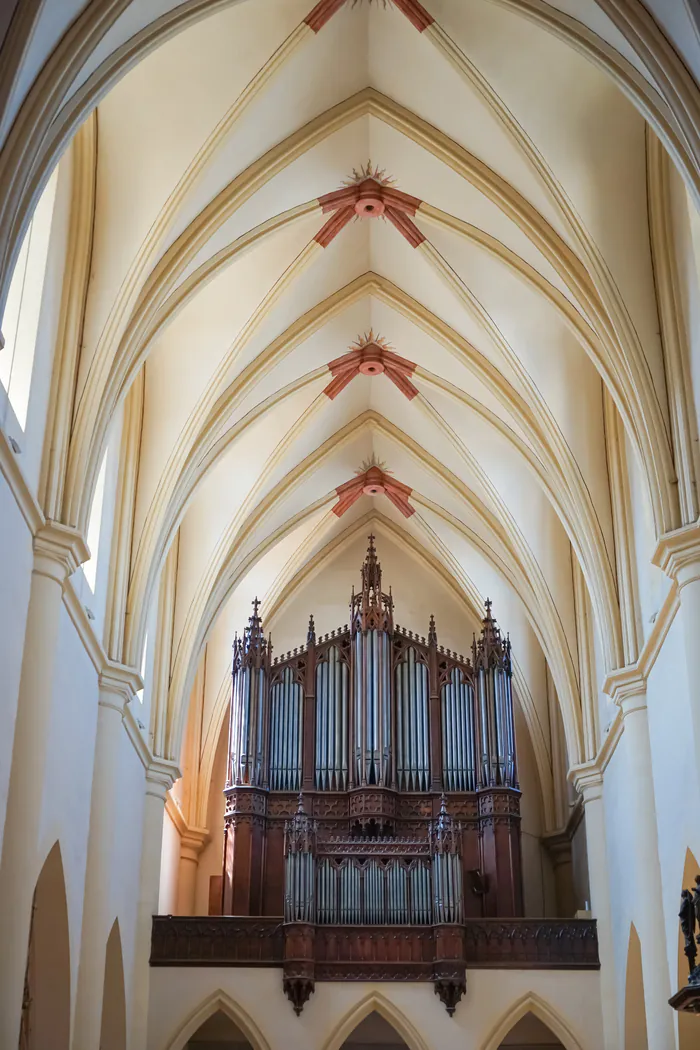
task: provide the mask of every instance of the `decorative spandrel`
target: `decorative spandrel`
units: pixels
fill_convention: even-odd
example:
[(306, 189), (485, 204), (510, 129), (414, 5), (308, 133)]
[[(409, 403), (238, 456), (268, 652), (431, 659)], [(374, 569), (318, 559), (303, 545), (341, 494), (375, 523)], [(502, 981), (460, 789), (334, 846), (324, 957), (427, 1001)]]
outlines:
[[(430, 971), (443, 1002), (452, 1010), (463, 991), (461, 925), (468, 919), (522, 915), (519, 797), (512, 702), (510, 641), (503, 638), (487, 601), (479, 636), (473, 640), (471, 660), (439, 644), (436, 620), (430, 615), (426, 637), (396, 625), (392, 588), (386, 589), (374, 537), (370, 536), (358, 587), (350, 596), (348, 624), (321, 636), (311, 615), (302, 646), (274, 660), (257, 603), (241, 638), (235, 638), (221, 912), (233, 916), (278, 916), (285, 924), (285, 986), (298, 1010), (314, 986), (315, 960), (323, 929), (341, 940), (367, 928), (431, 929), (441, 965)], [(332, 972), (330, 959), (319, 972)]]

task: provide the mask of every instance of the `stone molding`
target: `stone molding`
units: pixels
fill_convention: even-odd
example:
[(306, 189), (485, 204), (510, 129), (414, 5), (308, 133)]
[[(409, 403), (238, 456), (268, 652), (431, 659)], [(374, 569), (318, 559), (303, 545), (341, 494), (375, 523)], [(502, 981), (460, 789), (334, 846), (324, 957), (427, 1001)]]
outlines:
[(181, 778), (182, 773), (177, 763), (171, 760), (153, 756), (146, 770), (146, 794), (151, 795), (159, 799), (165, 804), (168, 792), (176, 781)]
[(584, 802), (584, 806), (591, 802), (602, 799), (603, 785), (603, 770), (596, 760), (572, 767), (569, 773), (569, 777), (578, 793), (582, 795)]
[(700, 520), (668, 533), (661, 537), (652, 557), (652, 563), (661, 569), (678, 584), (679, 589), (700, 578)]
[(90, 559), (90, 551), (81, 533), (77, 530), (54, 521), (45, 521), (34, 535), (33, 545), (34, 555), (34, 573), (47, 576), (63, 586), (80, 565)]
[(117, 707), (117, 705), (109, 698), (114, 697), (121, 701), (122, 711), (126, 706), (143, 687), (143, 680), (140, 673), (134, 668), (107, 660), (99, 675), (100, 697), (99, 703), (103, 706)]

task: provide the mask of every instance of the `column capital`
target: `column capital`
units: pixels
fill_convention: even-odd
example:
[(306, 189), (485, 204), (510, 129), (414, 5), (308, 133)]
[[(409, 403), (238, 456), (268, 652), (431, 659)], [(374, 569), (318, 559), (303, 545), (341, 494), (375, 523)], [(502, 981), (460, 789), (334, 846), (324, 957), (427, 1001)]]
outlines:
[(51, 578), (62, 585), (76, 570), (78, 566), (90, 558), (90, 551), (81, 533), (77, 530), (54, 521), (47, 521), (37, 531), (33, 539), (34, 561), (34, 571)]
[(100, 696), (99, 701), (99, 706), (112, 708), (123, 714), (126, 706), (144, 685), (141, 675), (135, 668), (109, 661), (101, 671), (99, 677)]
[(629, 704), (633, 699), (637, 701), (636, 706), (646, 706), (647, 679), (639, 664), (635, 663), (618, 669), (610, 673), (606, 678), (603, 684), (603, 690), (611, 699), (617, 705), (625, 712), (625, 704)]
[(661, 569), (681, 587), (700, 578), (700, 520), (663, 535), (659, 540), (652, 558), (652, 563)]
[(182, 859), (196, 862), (201, 852), (210, 840), (210, 834), (208, 828), (188, 827), (187, 831), (181, 838), (180, 846)]
[(603, 784), (603, 772), (596, 760), (571, 767), (568, 776), (576, 790), (583, 797), (584, 805), (602, 798)]
[(157, 757), (153, 757), (146, 771), (146, 793), (158, 798), (165, 804), (167, 793), (176, 781), (181, 778), (182, 774), (177, 763), (171, 760)]

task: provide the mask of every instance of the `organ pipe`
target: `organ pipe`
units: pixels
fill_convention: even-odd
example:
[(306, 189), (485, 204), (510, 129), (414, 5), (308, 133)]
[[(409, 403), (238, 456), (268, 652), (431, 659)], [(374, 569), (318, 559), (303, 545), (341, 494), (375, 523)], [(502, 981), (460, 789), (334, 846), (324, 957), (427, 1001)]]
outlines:
[(295, 680), (291, 668), (285, 668), (281, 680), (270, 687), (270, 742), (269, 746), (270, 764), (269, 784), (272, 790), (289, 791), (298, 791), (301, 786), (302, 758), (302, 722), (303, 688)]

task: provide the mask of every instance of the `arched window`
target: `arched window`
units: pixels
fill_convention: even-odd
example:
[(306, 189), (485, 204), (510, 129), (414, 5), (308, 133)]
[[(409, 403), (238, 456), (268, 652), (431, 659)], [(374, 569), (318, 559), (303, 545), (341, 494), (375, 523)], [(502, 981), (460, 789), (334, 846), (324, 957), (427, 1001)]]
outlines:
[(0, 421), (4, 428), (7, 424), (10, 405), (20, 429), (24, 431), (26, 426), (36, 343), (38, 334), (58, 176), (57, 167), (49, 180), (39, 201), (21, 247), (9, 289), (7, 301), (0, 326), (5, 342), (4, 348), (0, 350), (0, 381), (7, 396)]
[(97, 573), (100, 550), (100, 542), (104, 513), (105, 484), (109, 451), (109, 447), (103, 455), (91, 507), (87, 533), (87, 544), (91, 554), (90, 558), (83, 566), (84, 574), (91, 589), (95, 594), (97, 587)]

